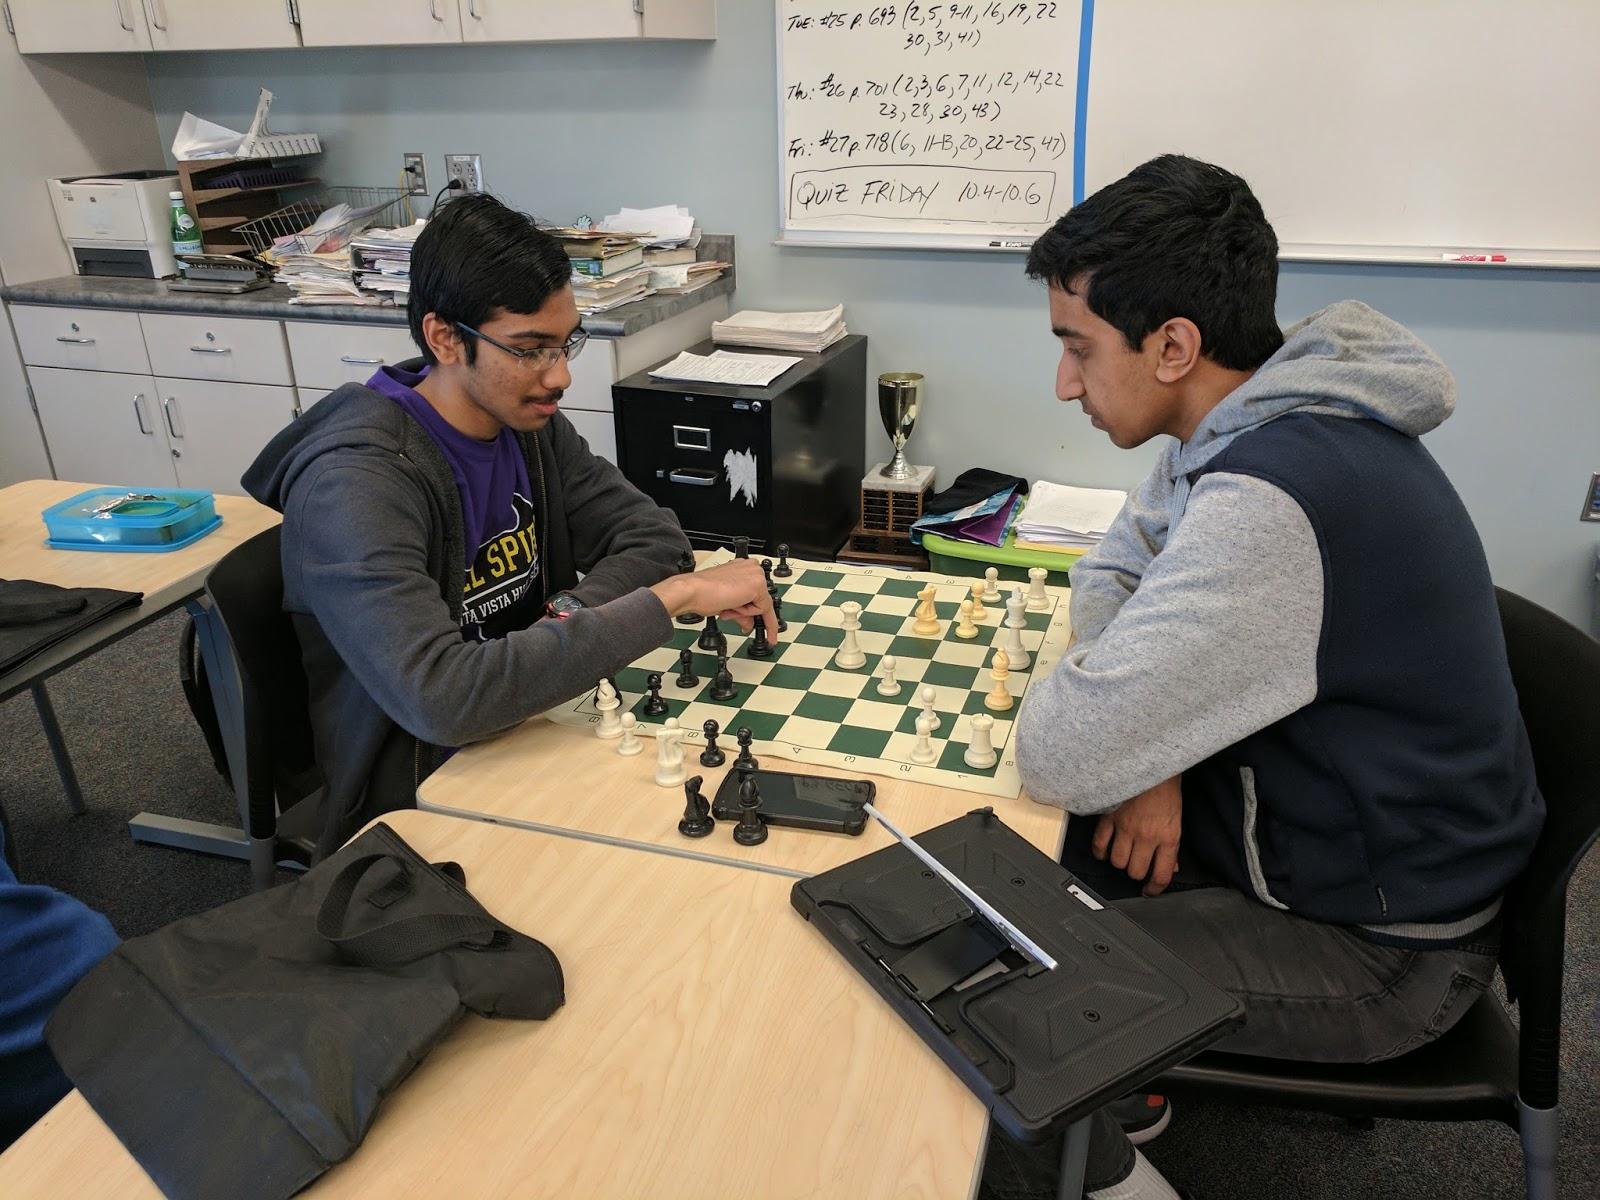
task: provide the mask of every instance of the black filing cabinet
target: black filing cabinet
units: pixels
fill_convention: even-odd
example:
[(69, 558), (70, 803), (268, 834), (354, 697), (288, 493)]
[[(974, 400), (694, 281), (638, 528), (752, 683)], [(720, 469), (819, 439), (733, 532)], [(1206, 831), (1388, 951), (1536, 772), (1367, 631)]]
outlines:
[[(612, 385), (618, 465), (632, 483), (676, 515), (694, 545), (706, 547), (726, 545), (733, 536), (748, 536), (753, 550), (770, 554), (783, 542), (798, 556), (831, 560), (856, 523), (864, 461), (866, 425), (866, 337), (851, 334), (819, 354), (797, 354), (802, 360), (764, 389), (653, 379), (644, 371)], [(694, 354), (710, 354), (716, 347), (709, 341), (690, 348)], [(767, 352), (726, 346), (739, 353)]]

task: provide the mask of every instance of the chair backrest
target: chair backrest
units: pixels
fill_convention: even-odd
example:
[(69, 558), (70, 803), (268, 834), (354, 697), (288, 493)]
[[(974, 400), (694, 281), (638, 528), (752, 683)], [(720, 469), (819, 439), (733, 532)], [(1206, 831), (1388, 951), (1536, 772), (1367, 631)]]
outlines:
[(299, 643), (289, 616), (282, 610), (281, 529), (275, 526), (233, 549), (212, 568), (205, 588), (238, 679), (245, 780), (252, 836), (269, 836), (274, 832), (279, 801), (286, 808), (319, 785), (308, 706), (308, 689)]
[(1519, 1004), (1522, 1100), (1534, 1108), (1549, 1108), (1556, 1102), (1567, 886), (1575, 869), (1600, 833), (1600, 738), (1596, 738), (1588, 711), (1600, 694), (1600, 642), (1529, 600), (1496, 588), (1510, 668), (1546, 808), (1545, 823), (1528, 866), (1508, 893), (1501, 960), (1509, 991)]

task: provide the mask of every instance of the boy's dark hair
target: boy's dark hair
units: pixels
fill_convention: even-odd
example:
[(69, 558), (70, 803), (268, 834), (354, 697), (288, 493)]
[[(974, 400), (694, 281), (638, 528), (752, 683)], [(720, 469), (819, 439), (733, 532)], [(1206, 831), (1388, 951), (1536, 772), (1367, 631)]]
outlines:
[(1200, 329), (1204, 356), (1229, 369), (1254, 370), (1282, 346), (1283, 337), (1275, 316), (1278, 239), (1245, 180), (1214, 165), (1179, 155), (1163, 155), (1147, 162), (1069, 210), (1032, 246), (1025, 269), (1030, 277), (1073, 291), (1087, 277), (1084, 299), (1089, 309), (1121, 332), (1129, 348), (1137, 350), (1148, 335), (1172, 317), (1188, 318)]
[[(461, 323), (477, 329), (499, 309), (520, 314), (534, 314), (557, 290), (569, 283), (572, 271), (570, 259), (556, 239), (537, 228), (533, 219), (487, 194), (471, 194), (447, 202), (429, 221), (417, 239), (411, 256), (408, 319), (411, 335), (430, 366), (437, 362), (423, 335), (423, 318), (431, 312), (448, 323)], [(466, 363), (475, 362), (477, 338), (463, 338)]]

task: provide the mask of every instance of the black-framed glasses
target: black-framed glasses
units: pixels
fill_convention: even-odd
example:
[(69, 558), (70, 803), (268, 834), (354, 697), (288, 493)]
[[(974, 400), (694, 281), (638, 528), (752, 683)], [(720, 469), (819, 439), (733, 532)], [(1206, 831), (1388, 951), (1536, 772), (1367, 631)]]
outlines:
[(563, 355), (569, 363), (577, 358), (590, 336), (587, 330), (578, 328), (562, 345), (517, 349), (460, 322), (455, 322), (457, 329), (493, 346), (518, 360), (524, 366), (540, 371), (549, 370)]

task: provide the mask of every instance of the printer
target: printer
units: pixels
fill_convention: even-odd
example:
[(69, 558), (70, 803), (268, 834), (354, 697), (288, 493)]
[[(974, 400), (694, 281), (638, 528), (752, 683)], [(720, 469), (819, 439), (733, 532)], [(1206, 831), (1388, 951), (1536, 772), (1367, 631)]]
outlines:
[(49, 187), (58, 225), (72, 255), (76, 274), (164, 279), (179, 274), (171, 242), (169, 192), (180, 189), (178, 176), (168, 170), (148, 170), (49, 180)]

